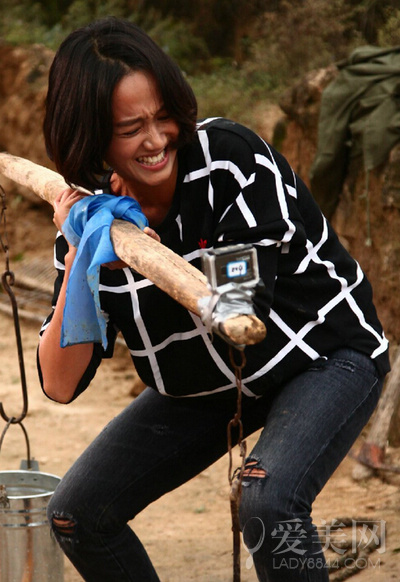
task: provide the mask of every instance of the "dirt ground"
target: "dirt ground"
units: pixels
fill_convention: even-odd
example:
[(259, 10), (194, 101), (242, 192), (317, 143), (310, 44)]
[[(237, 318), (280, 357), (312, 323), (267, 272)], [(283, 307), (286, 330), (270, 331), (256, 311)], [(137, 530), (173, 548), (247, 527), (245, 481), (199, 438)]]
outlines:
[[(182, 487), (155, 503), (135, 520), (135, 529), (148, 551), (163, 582), (226, 582), (232, 579), (232, 540), (228, 496), (228, 458), (224, 458)], [(135, 379), (135, 372), (123, 347), (119, 347), (113, 360), (104, 362), (90, 388), (73, 403), (67, 406), (54, 403), (45, 398), (40, 389), (36, 372), (35, 355), (40, 324), (21, 317), (21, 330), (29, 398), (29, 412), (24, 424), (29, 434), (33, 456), (39, 463), (40, 470), (61, 476), (107, 422), (129, 403), (132, 397), (130, 393)], [(384, 524), (385, 546), (369, 554), (368, 558), (358, 563), (362, 568), (354, 579), (361, 582), (400, 580), (400, 475), (389, 473), (356, 482), (351, 475), (357, 462), (347, 456), (317, 500), (314, 509), (314, 521), (319, 526), (336, 518), (341, 524), (344, 519), (368, 518), (374, 524)], [(28, 210), (22, 201), (14, 202), (10, 208), (8, 223), (12, 265), (16, 273), (34, 258), (40, 258), (44, 265), (52, 261), (52, 242), (54, 231), (49, 212)], [(17, 354), (12, 319), (0, 312), (0, 398), (8, 415), (18, 415), (22, 406)], [(19, 427), (11, 427), (6, 435), (0, 455), (0, 470), (19, 469), (20, 460), (26, 457), (24, 441)], [(257, 579), (247, 549), (241, 546), (242, 582), (252, 582)], [(65, 582), (77, 582), (82, 579), (66, 561), (65, 566)], [(392, 463), (400, 466), (400, 449), (388, 451)], [(373, 528), (365, 532), (364, 541), (373, 542)], [(249, 450), (258, 435), (254, 435), (247, 440)], [(340, 529), (342, 537), (351, 536), (351, 531)], [(354, 570), (355, 561), (347, 563)], [(2, 271), (2, 258), (0, 253), (0, 270)], [(5, 423), (0, 419), (1, 431)], [(337, 572), (331, 579), (339, 579)], [(335, 560), (340, 554), (333, 554)]]

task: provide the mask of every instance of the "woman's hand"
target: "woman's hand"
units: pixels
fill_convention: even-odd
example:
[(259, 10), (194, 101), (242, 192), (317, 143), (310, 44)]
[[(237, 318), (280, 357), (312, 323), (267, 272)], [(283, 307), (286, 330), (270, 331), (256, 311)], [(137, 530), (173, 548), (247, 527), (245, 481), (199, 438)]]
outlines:
[(62, 226), (66, 219), (72, 206), (79, 200), (87, 196), (80, 191), (67, 188), (58, 194), (55, 199), (53, 203), (54, 210), (53, 221), (56, 226), (58, 230), (62, 231)]
[[(116, 260), (118, 261), (113, 261), (105, 264), (102, 266), (104, 266), (111, 270), (121, 269), (130, 266), (125, 263), (125, 262), (121, 260)], [(158, 242), (161, 242), (160, 236), (151, 228), (146, 226), (143, 230), (144, 233), (152, 238)]]

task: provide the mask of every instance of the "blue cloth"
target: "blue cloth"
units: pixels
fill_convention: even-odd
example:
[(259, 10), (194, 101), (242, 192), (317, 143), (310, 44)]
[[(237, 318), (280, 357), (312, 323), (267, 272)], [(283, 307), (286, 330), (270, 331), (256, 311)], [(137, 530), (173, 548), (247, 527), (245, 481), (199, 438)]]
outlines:
[(101, 194), (83, 198), (73, 205), (66, 220), (63, 225), (62, 230), (68, 241), (78, 249), (71, 271), (67, 287), (66, 297), (61, 334), (61, 347), (82, 343), (101, 342), (105, 350), (107, 346), (106, 325), (106, 317), (100, 306), (99, 291), (99, 277), (101, 264), (120, 259), (115, 253), (110, 238), (110, 227), (115, 218), (125, 220), (133, 223), (142, 229), (149, 224), (146, 218), (143, 214), (139, 204), (132, 198), (125, 196), (118, 197), (106, 194)]

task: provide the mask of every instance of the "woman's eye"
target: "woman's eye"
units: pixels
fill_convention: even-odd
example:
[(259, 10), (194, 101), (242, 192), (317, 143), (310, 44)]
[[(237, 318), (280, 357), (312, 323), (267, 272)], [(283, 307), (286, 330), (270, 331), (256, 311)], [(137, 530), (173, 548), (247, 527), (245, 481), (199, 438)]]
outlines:
[(138, 134), (140, 130), (140, 128), (136, 128), (125, 132), (122, 134), (120, 134), (124, 137), (130, 137)]

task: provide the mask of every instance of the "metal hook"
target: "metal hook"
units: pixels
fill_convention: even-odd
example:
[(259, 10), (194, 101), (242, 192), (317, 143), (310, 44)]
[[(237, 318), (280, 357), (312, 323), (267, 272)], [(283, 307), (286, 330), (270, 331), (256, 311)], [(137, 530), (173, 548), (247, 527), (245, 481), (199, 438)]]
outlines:
[[(28, 410), (28, 400), (26, 380), (23, 356), (22, 343), (20, 330), (17, 304), (14, 293), (11, 288), (15, 280), (14, 273), (8, 270), (2, 274), (2, 284), (10, 298), (13, 313), (15, 332), (17, 344), (20, 374), (23, 399), (23, 409), (19, 417), (9, 417), (5, 412), (2, 402), (0, 402), (0, 415), (7, 423), (16, 424), (22, 422), (26, 415)], [(9, 279), (10, 283), (6, 280)]]
[(23, 408), (21, 413), (18, 417), (12, 416), (8, 416), (5, 411), (2, 402), (0, 402), (0, 416), (5, 420), (6, 425), (0, 437), (0, 452), (6, 433), (11, 425), (19, 424), (23, 433), (25, 439), (27, 451), (27, 465), (28, 469), (32, 469), (32, 464), (29, 439), (27, 432), (22, 422), (27, 415), (28, 407), (28, 400), (26, 380), (19, 320), (17, 302), (14, 294), (11, 288), (15, 281), (14, 273), (9, 268), (9, 251), (6, 220), (6, 211), (7, 207), (5, 191), (0, 184), (1, 211), (0, 214), (0, 244), (5, 254), (5, 270), (2, 276), (1, 280), (3, 287), (9, 296), (12, 307), (17, 347), (23, 400)]

